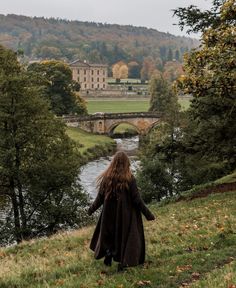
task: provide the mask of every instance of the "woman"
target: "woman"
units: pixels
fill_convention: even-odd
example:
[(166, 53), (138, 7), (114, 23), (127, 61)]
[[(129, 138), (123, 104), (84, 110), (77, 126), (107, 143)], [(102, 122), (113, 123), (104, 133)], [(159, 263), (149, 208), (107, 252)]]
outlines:
[(130, 162), (128, 156), (121, 151), (116, 153), (110, 165), (98, 178), (97, 184), (98, 188), (98, 195), (88, 211), (89, 216), (93, 213), (103, 204), (103, 208), (101, 214), (93, 235), (91, 242), (90, 247), (95, 253), (95, 258), (98, 259), (105, 257), (104, 264), (110, 266), (113, 259), (118, 262), (118, 270), (122, 270), (125, 267), (135, 266), (144, 263), (145, 257), (145, 243), (143, 225), (141, 211), (148, 220), (155, 220), (154, 216), (145, 205), (139, 194), (135, 179), (130, 170)]

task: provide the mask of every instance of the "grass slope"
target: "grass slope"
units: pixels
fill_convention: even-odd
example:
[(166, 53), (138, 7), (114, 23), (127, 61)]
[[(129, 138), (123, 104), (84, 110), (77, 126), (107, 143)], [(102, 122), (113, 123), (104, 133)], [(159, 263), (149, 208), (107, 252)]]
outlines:
[(76, 287), (85, 288), (102, 287), (109, 288), (144, 287), (166, 288), (177, 287), (202, 287), (206, 288), (235, 287), (236, 263), (236, 192), (228, 192), (227, 193), (213, 194), (205, 198), (199, 198), (192, 201), (183, 201), (160, 207), (152, 204), (151, 208), (158, 220), (152, 222), (144, 221), (147, 247), (147, 254), (145, 266), (131, 268), (122, 273), (117, 273), (115, 264), (110, 268), (104, 267), (102, 260), (94, 260), (93, 255), (89, 248), (89, 243), (94, 227), (89, 227), (77, 231), (59, 234), (50, 238), (23, 243), (17, 246), (0, 250), (0, 288), (23, 287)]
[(75, 141), (79, 146), (79, 150), (81, 153), (83, 160), (82, 158), (82, 163), (86, 163), (90, 160), (103, 156), (110, 154), (114, 151), (116, 146), (116, 142), (112, 139), (109, 137), (102, 135), (98, 135), (86, 132), (78, 128), (71, 127), (67, 127), (66, 131), (69, 137)]

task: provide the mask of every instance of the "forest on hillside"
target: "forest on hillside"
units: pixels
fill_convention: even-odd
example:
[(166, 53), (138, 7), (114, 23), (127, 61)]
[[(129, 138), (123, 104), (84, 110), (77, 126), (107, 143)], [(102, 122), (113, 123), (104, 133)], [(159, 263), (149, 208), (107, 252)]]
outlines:
[(0, 44), (5, 46), (14, 50), (21, 50), (29, 60), (42, 59), (61, 59), (69, 62), (78, 59), (86, 60), (90, 62), (104, 63), (111, 65), (121, 60), (127, 62), (134, 61), (141, 65), (145, 58), (152, 59), (158, 69), (162, 69), (167, 61), (177, 60), (181, 62), (183, 54), (190, 49), (199, 45), (198, 40), (180, 36), (176, 36), (143, 27), (136, 27), (129, 25), (106, 24), (90, 22), (72, 21), (61, 19), (38, 17), (28, 17), (11, 14), (9, 15), (0, 15)]

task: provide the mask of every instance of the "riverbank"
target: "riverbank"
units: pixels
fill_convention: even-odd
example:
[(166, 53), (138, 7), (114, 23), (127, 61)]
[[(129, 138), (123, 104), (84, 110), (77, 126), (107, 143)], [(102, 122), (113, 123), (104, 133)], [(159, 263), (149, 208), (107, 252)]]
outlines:
[(150, 222), (144, 221), (147, 249), (147, 255), (145, 265), (128, 269), (123, 273), (116, 273), (116, 265), (112, 264), (112, 268), (103, 266), (103, 260), (94, 260), (93, 254), (89, 249), (89, 243), (94, 227), (89, 227), (71, 232), (59, 234), (47, 239), (35, 240), (6, 249), (0, 249), (0, 288), (7, 288), (13, 287), (22, 288), (70, 287), (91, 288), (97, 287), (112, 288), (144, 287), (163, 288), (191, 287), (196, 288), (222, 288), (236, 287), (236, 192), (230, 192), (209, 194), (203, 198), (197, 198), (190, 201), (183, 201), (166, 205), (162, 207), (154, 204), (150, 207), (156, 217), (156, 221)]
[(105, 156), (113, 154), (116, 149), (116, 142), (111, 138), (107, 136), (102, 135), (98, 135), (86, 132), (78, 128), (70, 127), (68, 127), (66, 131), (69, 137), (75, 141), (78, 145), (79, 149), (79, 151), (81, 154), (82, 159), (81, 160), (81, 164), (84, 164), (88, 162), (103, 156)]

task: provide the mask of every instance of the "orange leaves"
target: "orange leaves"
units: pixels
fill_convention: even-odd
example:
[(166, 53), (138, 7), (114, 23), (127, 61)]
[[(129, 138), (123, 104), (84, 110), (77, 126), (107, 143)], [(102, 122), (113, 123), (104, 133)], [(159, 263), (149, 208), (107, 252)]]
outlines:
[(4, 251), (0, 251), (0, 259), (6, 257), (6, 253)]

